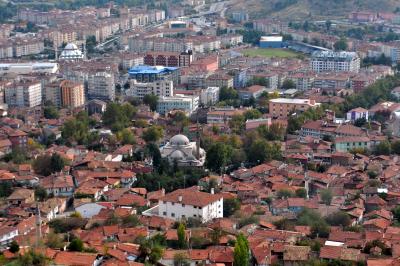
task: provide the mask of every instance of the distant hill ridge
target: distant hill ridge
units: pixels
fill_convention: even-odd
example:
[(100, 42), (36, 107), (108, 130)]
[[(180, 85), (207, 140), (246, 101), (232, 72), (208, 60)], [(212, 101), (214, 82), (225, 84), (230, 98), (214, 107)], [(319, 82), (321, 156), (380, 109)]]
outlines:
[[(258, 17), (265, 17), (266, 14), (274, 17), (278, 17), (286, 19), (300, 19), (312, 17), (315, 18), (327, 16), (332, 17), (341, 17), (346, 16), (353, 11), (365, 11), (388, 12), (394, 12), (398, 7), (400, 10), (400, 0), (246, 0), (245, 5), (247, 9), (250, 13), (255, 15)], [(234, 8), (236, 7), (243, 9), (243, 0), (237, 2)]]

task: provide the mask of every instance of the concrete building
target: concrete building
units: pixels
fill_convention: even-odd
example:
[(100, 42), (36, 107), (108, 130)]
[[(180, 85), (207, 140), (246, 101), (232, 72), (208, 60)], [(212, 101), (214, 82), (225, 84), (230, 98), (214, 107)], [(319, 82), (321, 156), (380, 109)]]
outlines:
[(155, 66), (178, 67), (185, 67), (190, 65), (193, 59), (193, 55), (191, 51), (187, 52), (162, 52), (148, 51), (144, 57), (144, 65)]
[(164, 80), (166, 79), (174, 81), (176, 83), (178, 83), (179, 79), (179, 69), (176, 67), (153, 66), (152, 66), (143, 65), (141, 66), (137, 66), (130, 69), (128, 73), (131, 79), (135, 79), (139, 82), (151, 82), (159, 80)]
[(337, 72), (358, 72), (360, 69), (360, 59), (356, 52), (347, 52), (341, 51), (343, 52), (321, 51), (317, 51), (312, 54), (310, 65), (313, 71), (318, 72), (330, 72), (328, 71)]
[(223, 217), (223, 196), (217, 194), (201, 192), (191, 189), (179, 189), (166, 195), (159, 200), (158, 211), (159, 216), (176, 220), (191, 218), (199, 219), (203, 223), (214, 219)]
[(295, 99), (281, 98), (277, 98), (275, 99), (271, 99), (269, 102), (269, 113), (274, 117), (280, 117), (285, 118), (291, 114), (293, 112), (303, 112), (310, 108), (314, 108), (320, 105), (320, 104), (315, 102), (315, 100), (305, 99)]
[(110, 72), (97, 72), (89, 74), (87, 82), (88, 90), (88, 98), (89, 100), (93, 99), (97, 99), (107, 101), (113, 101), (115, 98), (115, 83), (114, 74)]
[(172, 110), (182, 110), (188, 114), (192, 114), (198, 108), (199, 104), (199, 96), (185, 96), (177, 94), (177, 95), (170, 97), (160, 97), (157, 104), (157, 112), (161, 114), (165, 114)]
[(21, 74), (42, 73), (46, 73), (53, 74), (58, 72), (59, 68), (59, 67), (58, 63), (48, 62), (35, 62), (33, 63), (1, 63), (0, 66), (0, 74)]
[(225, 74), (220, 74), (216, 73), (218, 74), (214, 74), (207, 77), (206, 82), (206, 86), (209, 87), (218, 87), (222, 88), (223, 87), (232, 88), (233, 86), (233, 77), (229, 75)]
[(238, 91), (239, 97), (242, 100), (247, 101), (245, 100), (249, 100), (252, 98), (256, 99), (260, 97), (262, 94), (262, 93), (267, 91), (265, 87), (263, 86), (258, 85), (254, 85), (240, 90)]
[(367, 122), (369, 117), (368, 112), (368, 110), (360, 107), (359, 107), (351, 110), (346, 113), (346, 119), (352, 122), (355, 122), (356, 120), (364, 118)]
[(336, 151), (341, 152), (347, 152), (354, 149), (369, 149), (370, 147), (370, 140), (368, 137), (362, 136), (354, 136), (350, 137), (336, 137), (334, 146)]
[(160, 151), (162, 158), (165, 158), (172, 164), (176, 162), (180, 167), (201, 167), (204, 165), (206, 156), (204, 149), (200, 148), (199, 143), (194, 142), (190, 142), (186, 136), (182, 135), (176, 135), (171, 138), (169, 142), (164, 146), (160, 148)]
[(174, 89), (172, 80), (158, 80), (153, 82), (141, 83), (133, 79), (132, 81), (131, 79), (131, 84), (130, 89), (129, 89), (125, 91), (127, 97), (128, 96), (134, 97), (136, 98), (143, 99), (145, 95), (152, 94), (156, 95), (160, 97), (168, 97), (173, 96), (173, 89)]
[(262, 36), (259, 42), (260, 48), (282, 48), (284, 45), (282, 36)]
[(218, 87), (209, 87), (205, 89), (201, 89), (200, 97), (200, 101), (203, 106), (211, 106), (215, 104), (219, 101), (219, 96), (220, 88)]
[(17, 82), (10, 84), (5, 87), (5, 100), (8, 105), (14, 107), (32, 107), (39, 106), (42, 101), (42, 86), (40, 81), (20, 81), (22, 82)]
[(76, 83), (71, 81), (66, 80), (62, 81), (60, 85), (61, 101), (61, 105), (62, 107), (73, 108), (79, 107), (85, 104), (84, 87), (85, 86), (81, 83)]

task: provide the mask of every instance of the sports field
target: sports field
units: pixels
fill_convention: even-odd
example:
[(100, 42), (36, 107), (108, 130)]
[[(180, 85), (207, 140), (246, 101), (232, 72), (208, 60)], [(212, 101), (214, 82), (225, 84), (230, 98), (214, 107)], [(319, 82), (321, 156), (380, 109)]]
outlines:
[(300, 54), (295, 52), (288, 49), (280, 49), (266, 48), (268, 49), (260, 48), (249, 48), (251, 49), (246, 49), (242, 51), (244, 55), (252, 57), (260, 56), (269, 58), (273, 57), (284, 58), (291, 58), (299, 56)]

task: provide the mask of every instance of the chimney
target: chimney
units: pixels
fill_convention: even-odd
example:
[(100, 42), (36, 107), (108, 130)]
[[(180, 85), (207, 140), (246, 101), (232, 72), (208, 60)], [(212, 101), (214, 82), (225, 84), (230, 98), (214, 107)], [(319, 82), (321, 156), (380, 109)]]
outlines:
[(178, 196), (178, 201), (181, 202), (182, 202), (183, 197), (181, 196), (182, 195)]
[(211, 194), (214, 194), (214, 188), (211, 188)]

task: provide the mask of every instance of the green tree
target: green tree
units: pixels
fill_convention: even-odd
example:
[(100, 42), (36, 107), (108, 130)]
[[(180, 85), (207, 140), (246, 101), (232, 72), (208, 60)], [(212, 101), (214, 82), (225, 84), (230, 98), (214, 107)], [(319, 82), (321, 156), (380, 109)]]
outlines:
[(387, 141), (383, 141), (376, 145), (376, 146), (374, 150), (374, 154), (379, 155), (390, 155), (391, 151), (391, 146), (389, 142)]
[(47, 119), (58, 119), (59, 117), (59, 113), (56, 107), (52, 105), (50, 106), (46, 106), (44, 109), (44, 117)]
[(135, 144), (136, 141), (134, 135), (130, 129), (126, 128), (117, 133), (117, 139), (119, 139), (123, 145), (130, 144)]
[(9, 251), (13, 253), (17, 253), (20, 249), (19, 245), (18, 244), (14, 239), (10, 244), (9, 247)]
[(262, 114), (259, 110), (255, 109), (249, 109), (251, 110), (247, 110), (244, 114), (244, 116), (246, 120), (253, 119), (257, 119), (261, 118)]
[(213, 144), (212, 145), (207, 152), (206, 159), (206, 167), (211, 170), (215, 172), (217, 172), (221, 171), (221, 168), (225, 167), (228, 163), (230, 154), (229, 147), (225, 144), (218, 142)]
[(231, 120), (229, 120), (229, 126), (232, 131), (233, 132), (240, 135), (243, 131), (245, 128), (245, 117), (242, 115), (237, 114), (232, 116)]
[(282, 189), (277, 192), (277, 197), (281, 199), (294, 197), (295, 194), (291, 191), (286, 189)]
[(347, 50), (348, 46), (346, 38), (340, 38), (340, 40), (339, 40), (334, 43), (334, 47), (336, 51), (343, 51)]
[(267, 161), (276, 160), (274, 159), (279, 160), (281, 157), (281, 148), (279, 143), (268, 143), (266, 140), (262, 139), (257, 139), (252, 142), (252, 143), (250, 147), (247, 152), (247, 156), (250, 162), (255, 163), (262, 163)]
[(322, 202), (327, 205), (331, 205), (330, 204), (332, 200), (332, 193), (330, 189), (325, 189), (321, 191), (321, 194), (320, 192)]
[(236, 211), (240, 209), (241, 204), (239, 200), (240, 199), (234, 198), (230, 199), (224, 199), (223, 202), (223, 216), (225, 217), (229, 217), (235, 213)]
[(248, 242), (244, 235), (241, 233), (237, 236), (234, 251), (234, 259), (233, 266), (245, 266), (249, 265), (250, 259), (250, 254)]
[(400, 153), (400, 141), (396, 141), (391, 143), (391, 148), (392, 152), (399, 155)]
[(50, 165), (52, 173), (57, 172), (59, 172), (64, 169), (65, 164), (65, 160), (57, 153), (53, 153), (50, 160)]
[(165, 238), (161, 239), (156, 235), (149, 239), (144, 238), (140, 238), (138, 241), (139, 245), (139, 250), (140, 254), (139, 257), (139, 261), (146, 263), (151, 263), (151, 265), (153, 265), (157, 263), (162, 257), (164, 252), (164, 247), (163, 247)]
[(219, 100), (222, 101), (237, 99), (239, 98), (238, 91), (232, 88), (222, 87), (220, 90), (219, 96)]
[(393, 216), (397, 221), (400, 221), (400, 206), (397, 206), (392, 210)]
[(40, 253), (36, 253), (34, 250), (30, 249), (29, 251), (18, 257), (15, 261), (15, 265), (22, 266), (27, 266), (25, 265), (34, 266), (45, 266), (49, 264), (49, 262), (47, 258), (42, 254)]
[(47, 247), (54, 249), (59, 249), (64, 247), (64, 244), (62, 239), (59, 234), (57, 234), (52, 231), (47, 235), (46, 242), (45, 241)]
[(42, 188), (44, 187), (39, 186), (37, 187), (36, 187), (34, 192), (35, 194), (35, 199), (39, 201), (44, 201), (47, 197), (48, 196), (47, 193), (46, 189)]
[(114, 131), (119, 131), (130, 126), (131, 122), (135, 115), (137, 111), (135, 107), (134, 107), (129, 103), (125, 103), (122, 105), (118, 103), (114, 102), (111, 102), (107, 104), (106, 111), (103, 113), (102, 120), (104, 124), (105, 125), (109, 127)]
[(281, 88), (285, 90), (289, 89), (296, 88), (296, 85), (293, 80), (289, 79), (285, 79), (283, 83), (282, 84)]
[(178, 240), (178, 247), (181, 249), (183, 249), (187, 247), (187, 244), (185, 230), (185, 225), (182, 223), (180, 223), (177, 230)]
[(147, 94), (149, 95), (145, 95), (143, 99), (143, 103), (149, 106), (151, 110), (152, 111), (156, 111), (157, 106), (158, 102), (158, 96), (153, 94)]
[(174, 266), (190, 266), (190, 261), (186, 253), (176, 253), (174, 256)]
[(142, 138), (147, 142), (156, 142), (162, 138), (164, 131), (162, 127), (160, 126), (153, 125), (145, 130), (143, 133)]
[(88, 53), (94, 53), (95, 51), (95, 47), (97, 44), (96, 37), (92, 35), (86, 38), (86, 48)]
[(351, 221), (350, 217), (347, 213), (342, 211), (338, 211), (327, 216), (326, 219), (326, 220), (330, 225), (335, 226), (341, 226), (345, 227), (350, 225)]
[(7, 182), (1, 182), (0, 185), (0, 198), (2, 198), (7, 197), (11, 195), (13, 191), (13, 187), (11, 182), (5, 181)]
[(41, 175), (46, 176), (47, 176), (53, 173), (61, 171), (64, 167), (65, 163), (63, 159), (59, 154), (53, 152), (52, 156), (46, 154), (38, 156), (33, 162), (33, 168), (35, 172)]
[(84, 248), (83, 241), (78, 238), (74, 238), (68, 246), (67, 249), (70, 251), (75, 251), (82, 252)]
[(295, 193), (297, 197), (303, 198), (307, 198), (307, 193), (306, 189), (302, 188), (298, 189), (297, 189)]

